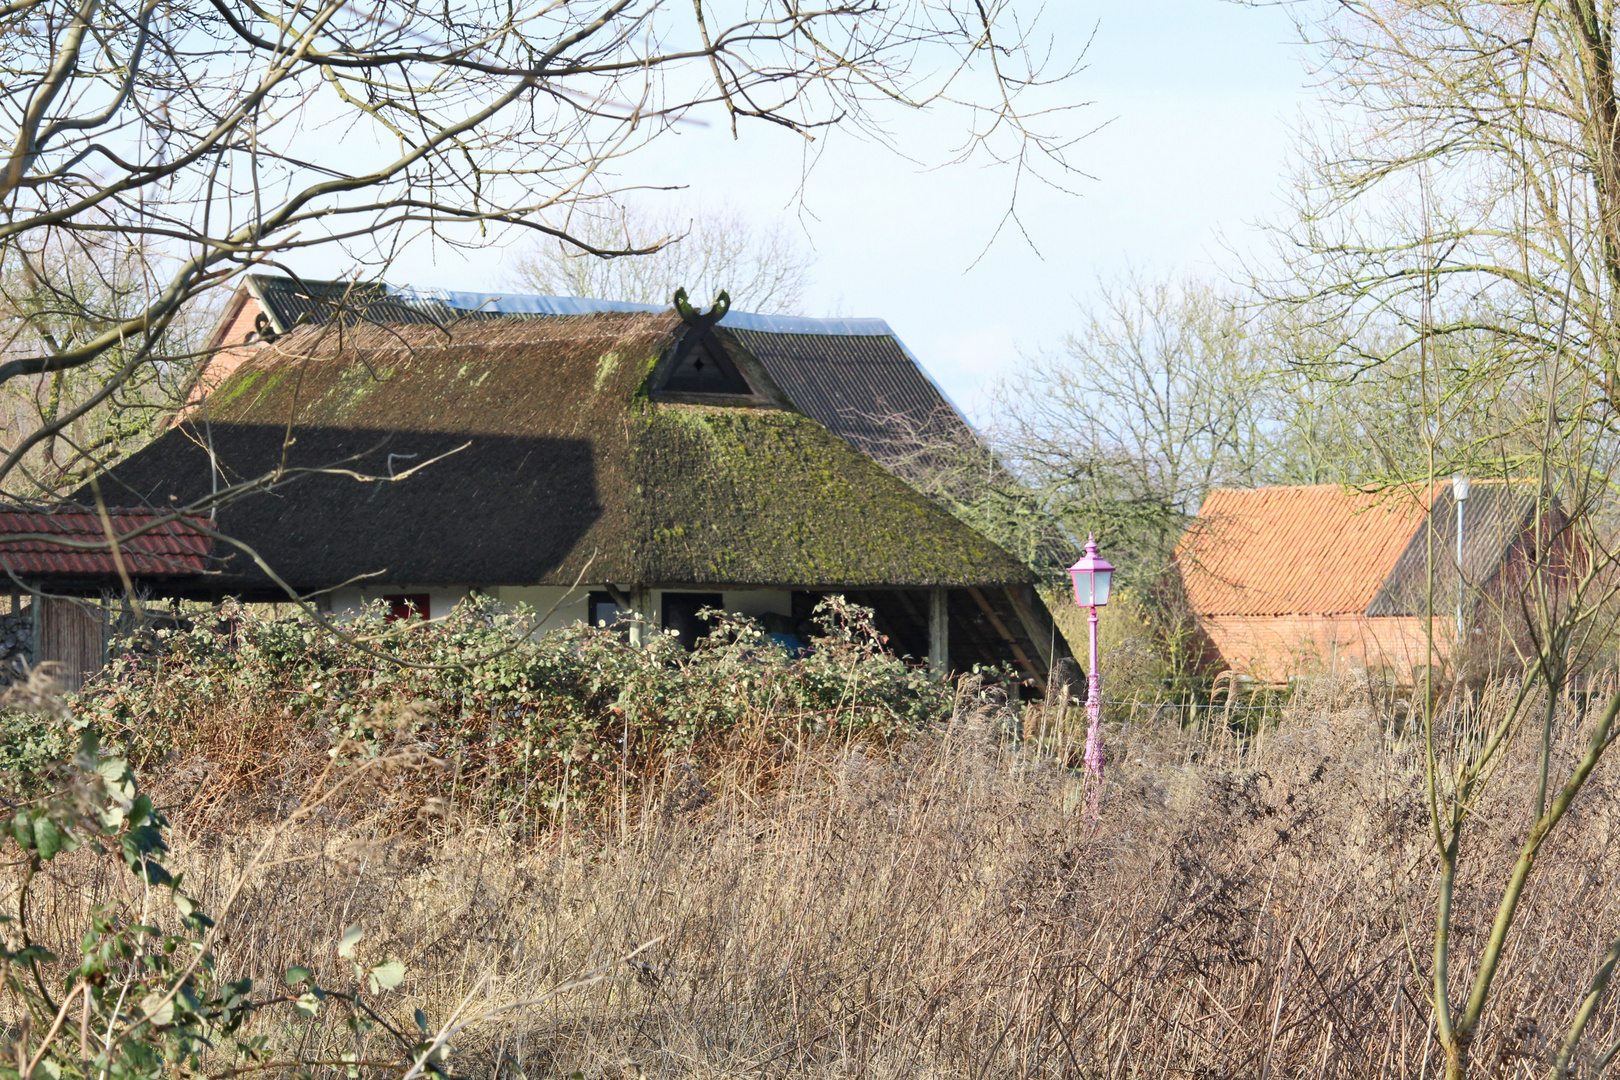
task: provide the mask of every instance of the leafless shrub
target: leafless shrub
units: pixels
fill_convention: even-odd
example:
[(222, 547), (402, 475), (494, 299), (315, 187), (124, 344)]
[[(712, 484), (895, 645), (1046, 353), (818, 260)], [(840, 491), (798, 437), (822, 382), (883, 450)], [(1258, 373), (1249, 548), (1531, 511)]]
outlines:
[[(384, 1014), (397, 1026), (517, 1000), (653, 941), (622, 973), (463, 1034), (451, 1059), (455, 1075), (612, 1075), (1115, 1076), (1418, 1076), (1443, 1065), (1426, 999), (1434, 869), (1420, 755), (1360, 682), (1312, 683), (1256, 739), (1191, 738), (1179, 724), (1143, 709), (1110, 732), (1115, 759), (1100, 821), (1090, 822), (1079, 775), (1012, 738), (1007, 716), (967, 695), (954, 721), (891, 752), (852, 744), (790, 754), (767, 791), (742, 776), (707, 782), (699, 799), (674, 769), (660, 787), (533, 843), (517, 842), (513, 828), (442, 805), (405, 829), (385, 784), (288, 832), (217, 938), (222, 970), (274, 981), (285, 965), (325, 956), (324, 985), (345, 978), (331, 949), (349, 923), (365, 926), (366, 961), (400, 958), (410, 975)], [(1516, 1076), (1545, 1071), (1620, 914), (1613, 889), (1616, 768), (1606, 763), (1535, 873), (1474, 1057), (1481, 1070)], [(1471, 964), (1491, 923), (1493, 891), (1517, 854), (1509, 830), (1535, 786), (1533, 750), (1504, 761), (1502, 779), (1479, 805), (1473, 852), (1458, 881), (1452, 963)], [(205, 905), (228, 888), (268, 825), (181, 833), (173, 862)], [(1559, 702), (1558, 755), (1575, 755), (1588, 721), (1576, 695)], [(1599, 1009), (1583, 1075), (1620, 1022), (1612, 1004)], [(64, 913), (105, 892), (103, 882), (62, 879)], [(317, 1025), (275, 1038), (343, 1040), (349, 1034)], [(1468, 707), (1499, 708), (1487, 692)]]

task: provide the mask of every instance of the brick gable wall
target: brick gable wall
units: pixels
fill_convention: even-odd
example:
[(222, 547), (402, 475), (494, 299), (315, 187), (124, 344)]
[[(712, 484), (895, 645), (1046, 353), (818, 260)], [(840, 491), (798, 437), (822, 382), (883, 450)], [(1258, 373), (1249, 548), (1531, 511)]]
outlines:
[[(1422, 617), (1372, 617), (1356, 614), (1335, 615), (1249, 616), (1204, 616), (1198, 620), (1218, 650), (1227, 668), (1267, 683), (1283, 683), (1293, 676), (1331, 670), (1345, 671), (1364, 668), (1384, 669), (1404, 681), (1427, 662), (1428, 648)], [(1445, 663), (1451, 651), (1451, 619), (1435, 618), (1436, 663)]]
[(244, 295), (242, 304), (217, 338), (219, 348), (206, 362), (199, 374), (197, 382), (188, 396), (186, 404), (175, 419), (176, 424), (183, 421), (207, 395), (230, 376), (246, 360), (263, 347), (263, 342), (251, 340), (255, 332), (255, 322), (263, 309), (251, 295)]

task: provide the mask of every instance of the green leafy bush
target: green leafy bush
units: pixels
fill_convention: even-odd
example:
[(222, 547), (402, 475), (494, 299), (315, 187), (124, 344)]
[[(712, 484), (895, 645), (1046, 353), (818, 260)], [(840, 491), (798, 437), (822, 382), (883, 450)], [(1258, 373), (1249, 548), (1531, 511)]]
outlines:
[(623, 632), (581, 625), (535, 637), (531, 612), (475, 597), (442, 621), (388, 621), (381, 606), (366, 609), (337, 636), (307, 619), (268, 619), (235, 607), (185, 630), (163, 631), (121, 656), (78, 698), (75, 711), (142, 765), (166, 758), (208, 761), (241, 778), (304, 756), (312, 761), (341, 740), (392, 739), (403, 704), (419, 748), (454, 767), (440, 771), (460, 799), (551, 803), (643, 781), (676, 763), (686, 766), (748, 751), (774, 752), (808, 738), (888, 738), (949, 714), (950, 690), (942, 682), (886, 653), (864, 610), (829, 599), (818, 611), (823, 634), (795, 656), (747, 620), (717, 614), (714, 633), (688, 654), (673, 636), (658, 635), (644, 647), (630, 646)]
[[(135, 1079), (168, 1075), (176, 1067), (197, 1069), (202, 1054), (214, 1055), (230, 1042), (257, 1005), (248, 1001), (251, 983), (218, 981), (201, 937), (212, 923), (163, 866), (165, 822), (146, 795), (139, 793), (126, 761), (99, 756), (95, 736), (87, 733), (76, 755), (54, 770), (54, 782), (46, 793), (16, 803), (0, 841), (23, 866), (16, 917), (4, 916), (12, 940), (0, 948), (0, 990), (11, 1026), (0, 1049), (0, 1079), (60, 1080), (61, 1076)], [(62, 959), (34, 940), (28, 895), (38, 873), (54, 859), (82, 848), (122, 863), (138, 879), (139, 912), (115, 913), (113, 905), (94, 909), (76, 960)], [(237, 1049), (251, 1056), (259, 1047), (245, 1041)], [(171, 919), (170, 933), (156, 924)]]

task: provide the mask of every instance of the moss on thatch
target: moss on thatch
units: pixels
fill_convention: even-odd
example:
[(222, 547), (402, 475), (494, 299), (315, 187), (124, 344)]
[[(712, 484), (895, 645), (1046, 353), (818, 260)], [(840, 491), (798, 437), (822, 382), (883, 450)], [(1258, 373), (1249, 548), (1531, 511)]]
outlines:
[[(264, 474), (285, 458), (295, 467), (343, 466), (376, 477), (308, 476), (221, 510), (221, 528), (259, 549), (292, 583), (311, 588), (378, 572), (383, 582), (499, 584), (570, 583), (589, 563), (588, 579), (627, 583), (803, 586), (958, 586), (1027, 582), (1031, 576), (1016, 560), (806, 416), (790, 409), (677, 405), (652, 401), (647, 380), (681, 324), (670, 314), (604, 313), (519, 321), (482, 321), (461, 326), (315, 327), (285, 336), (244, 363), (209, 399), (210, 433), (175, 429), (127, 461), (102, 483), (159, 503), (191, 500), (211, 490), (208, 443), (231, 481)], [(401, 482), (387, 477), (447, 452), (449, 456)], [(257, 570), (245, 565), (236, 572), (243, 581), (259, 579)]]
[(757, 581), (846, 586), (987, 584), (1023, 580), (1023, 572), (1010, 556), (802, 414), (783, 410), (657, 405), (636, 420), (631, 429), (631, 462), (638, 491), (636, 532), (645, 538), (635, 555), (639, 580), (702, 583)]

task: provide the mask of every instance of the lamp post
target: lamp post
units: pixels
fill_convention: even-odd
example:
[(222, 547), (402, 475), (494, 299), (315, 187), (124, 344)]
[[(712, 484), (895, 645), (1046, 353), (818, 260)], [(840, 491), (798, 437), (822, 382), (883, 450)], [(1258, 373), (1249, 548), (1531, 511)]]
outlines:
[(1464, 506), (1469, 494), (1470, 479), (1466, 475), (1458, 474), (1452, 477), (1452, 488), (1456, 510), (1456, 561), (1458, 572), (1458, 587), (1456, 617), (1456, 651), (1460, 654), (1464, 642), (1465, 628), (1465, 585), (1463, 577), (1464, 531)]
[(1113, 566), (1099, 556), (1095, 539), (1093, 535), (1088, 537), (1084, 554), (1069, 570), (1074, 582), (1075, 599), (1078, 606), (1089, 609), (1089, 653), (1087, 710), (1088, 726), (1084, 760), (1087, 772), (1100, 784), (1103, 777), (1104, 759), (1100, 729), (1101, 695), (1098, 659), (1098, 622), (1097, 609), (1108, 602)]

